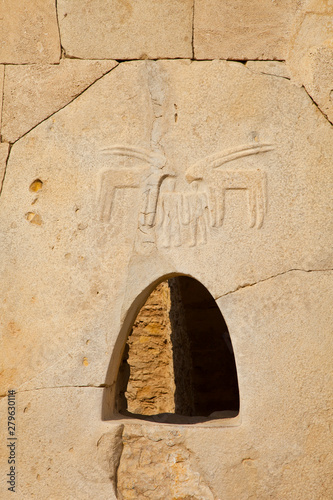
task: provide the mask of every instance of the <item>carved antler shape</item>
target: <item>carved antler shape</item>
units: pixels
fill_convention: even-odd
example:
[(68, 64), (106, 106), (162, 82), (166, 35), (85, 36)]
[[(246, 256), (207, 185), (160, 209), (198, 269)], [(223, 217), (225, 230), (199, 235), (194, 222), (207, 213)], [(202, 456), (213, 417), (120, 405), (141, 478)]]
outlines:
[(109, 155), (114, 155), (131, 157), (139, 159), (146, 162), (159, 169), (164, 167), (166, 163), (166, 157), (158, 153), (148, 151), (142, 148), (131, 146), (118, 146), (116, 145), (102, 150), (104, 154)]
[(261, 144), (249, 144), (240, 146), (236, 148), (233, 148), (223, 152), (219, 152), (204, 158), (200, 160), (187, 169), (186, 178), (190, 183), (194, 180), (203, 178), (204, 167), (217, 168), (228, 162), (244, 157), (266, 152), (274, 149), (274, 145), (267, 143), (263, 143)]

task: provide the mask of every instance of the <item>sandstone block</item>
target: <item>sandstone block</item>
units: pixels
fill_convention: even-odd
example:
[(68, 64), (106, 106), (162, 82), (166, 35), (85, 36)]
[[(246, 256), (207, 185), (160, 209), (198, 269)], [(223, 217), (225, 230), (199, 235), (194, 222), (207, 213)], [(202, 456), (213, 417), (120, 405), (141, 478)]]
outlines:
[(248, 3), (242, 0), (226, 0), (222, 2), (218, 0), (195, 0), (194, 30), (194, 54), (197, 59), (212, 59), (216, 58), (241, 60), (246, 59), (285, 59), (288, 39), (290, 32), (290, 27), (297, 9), (297, 3), (292, 0), (273, 1), (269, 0), (256, 0)]
[(67, 55), (89, 59), (130, 59), (192, 57), (192, 14), (193, 0), (138, 0), (134, 1), (110, 0), (59, 0), (58, 5), (58, 14), (62, 45)]
[(118, 64), (114, 61), (86, 61), (66, 59), (62, 59), (59, 65), (35, 65), (7, 66), (6, 70), (4, 96), (2, 128), (2, 134), (4, 139), (10, 142), (14, 142), (20, 137), (26, 133), (39, 123), (66, 105), (102, 76)]
[(32, 2), (28, 0), (12, 0), (9, 2), (1, 2), (0, 9), (0, 62), (10, 64), (45, 63), (55, 63), (59, 62), (61, 52), (55, 2), (52, 0), (35, 0)]

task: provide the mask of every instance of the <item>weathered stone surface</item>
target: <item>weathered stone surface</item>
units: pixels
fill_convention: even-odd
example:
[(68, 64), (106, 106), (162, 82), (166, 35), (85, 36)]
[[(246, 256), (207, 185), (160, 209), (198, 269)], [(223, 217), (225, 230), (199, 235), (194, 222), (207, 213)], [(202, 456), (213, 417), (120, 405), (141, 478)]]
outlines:
[(122, 438), (124, 443), (117, 475), (117, 486), (118, 498), (124, 500), (147, 498), (153, 500), (162, 499), (173, 499), (214, 500), (216, 497), (198, 471), (195, 459), (186, 445), (186, 431), (182, 429), (173, 430), (169, 428), (160, 429), (151, 427), (125, 425)]
[(127, 403), (127, 410), (132, 413), (147, 415), (162, 413), (166, 412), (173, 413), (175, 409), (174, 395), (175, 387), (173, 372), (173, 360), (172, 345), (170, 337), (171, 329), (169, 316), (170, 306), (170, 292), (167, 282), (163, 282), (153, 291), (142, 308), (134, 324), (133, 329), (128, 340), (126, 360), (124, 364), (129, 372), (125, 378), (125, 396)]
[(2, 135), (5, 140), (13, 142), (26, 133), (39, 123), (69, 103), (95, 81), (118, 64), (114, 61), (86, 61), (66, 59), (62, 59), (59, 65), (16, 65), (6, 67), (4, 102), (3, 107)]
[(57, 19), (56, 9), (54, 0), (35, 0), (32, 2), (29, 0), (12, 0), (9, 2), (2, 1), (0, 7), (0, 63), (15, 64), (38, 63), (55, 63), (59, 62), (61, 52)]
[(324, 114), (328, 117), (331, 122), (333, 121), (333, 7), (332, 3), (313, 0), (305, 5), (304, 10), (300, 13), (295, 22), (289, 48), (287, 63), (294, 82), (299, 85), (303, 85)]
[[(3, 211), (4, 252), (14, 245), (9, 254), (17, 261), (8, 300), (14, 300), (22, 286), (22, 273), (30, 281), (30, 276), (39, 275), (35, 288), (30, 286), (20, 291), (22, 307), (34, 318), (28, 333), (34, 337), (24, 354), (25, 363), (14, 380), (16, 386), (36, 375), (36, 360), (43, 373), (40, 383), (65, 385), (69, 376), (79, 385), (83, 378), (88, 382), (101, 384), (100, 371), (110, 353), (99, 334), (92, 336), (111, 313), (108, 305), (111, 300), (113, 320), (108, 320), (117, 332), (120, 325), (119, 309), (124, 300), (131, 302), (142, 292), (142, 283), (149, 284), (166, 273), (181, 272), (198, 277), (215, 296), (293, 268), (320, 269), (331, 267), (330, 191), (331, 187), (331, 128), (303, 90), (291, 85), (288, 80), (252, 73), (241, 64), (221, 62), (171, 62), (124, 63), (101, 79), (70, 104), (34, 129), (12, 147), (1, 203)], [(162, 183), (155, 220), (147, 219), (146, 202), (139, 189), (152, 191), (150, 203), (154, 210), (154, 180), (160, 180), (160, 169), (148, 165), (150, 150), (157, 159), (164, 155), (168, 162), (162, 170), (162, 175), (170, 175)], [(197, 217), (197, 227), (187, 223), (187, 212), (178, 212), (182, 195), (187, 204), (199, 198), (211, 206), (213, 218), (209, 220), (205, 204)], [(60, 303), (62, 312), (62, 332), (67, 332), (65, 345), (56, 324), (44, 330), (45, 314), (51, 317), (59, 310)], [(215, 195), (221, 196), (226, 188), (225, 218), (214, 206)], [(223, 247), (223, 260), (213, 271), (208, 255), (219, 255)], [(50, 368), (59, 359), (59, 345), (65, 356), (62, 370)], [(31, 224), (26, 216), (30, 211), (40, 216), (41, 225)], [(21, 323), (11, 327), (11, 342), (15, 342), (17, 331), (28, 326)], [(39, 337), (49, 344), (44, 356), (38, 353)], [(37, 178), (44, 184), (38, 192), (31, 191), (29, 187)], [(211, 155), (216, 155), (225, 164), (213, 169)], [(250, 205), (247, 196), (249, 190), (256, 190), (256, 203)], [(200, 178), (197, 196), (188, 180)], [(96, 349), (101, 351), (98, 362), (90, 363), (91, 351), (98, 355)], [(38, 300), (44, 302), (50, 296), (40, 318)], [(37, 259), (34, 248), (36, 237), (42, 262)], [(209, 93), (202, 84), (209, 77), (211, 82)], [(105, 269), (111, 270), (112, 280), (105, 281)], [(177, 184), (174, 192), (166, 184), (174, 180)], [(101, 312), (98, 321), (91, 311), (97, 309)], [(8, 322), (14, 321), (13, 315), (7, 310)], [(261, 184), (263, 176), (267, 178), (267, 189)], [(120, 298), (125, 288), (128, 295), (125, 299)], [(113, 204), (114, 186), (118, 186)], [(69, 345), (73, 358), (68, 359)], [(89, 366), (81, 364), (86, 357)]]
[[(117, 478), (126, 490), (126, 466), (132, 472), (137, 461), (134, 422), (121, 455), (119, 420), (103, 422), (100, 417), (112, 414), (114, 388), (124, 343), (140, 308), (159, 280), (179, 274), (191, 275), (204, 284), (217, 300), (228, 325), (235, 353), (241, 401), (240, 419), (224, 427), (224, 421), (189, 426), (180, 451), (175, 443), (173, 449), (181, 452), (177, 466), (193, 492), (199, 475), (212, 498), (260, 498), (313, 500), (313, 490), (321, 498), (332, 498), (330, 426), (332, 389), (332, 345), (331, 302), (332, 270), (332, 128), (304, 91), (286, 79), (250, 71), (243, 64), (229, 62), (141, 61), (120, 64), (69, 104), (17, 141), (11, 149), (0, 204), (2, 216), (0, 246), (2, 395), (11, 386), (18, 390), (21, 466), (20, 493), (40, 498), (111, 498), (119, 455), (121, 468)], [(154, 427), (157, 446), (165, 457), (169, 444), (163, 424), (141, 422), (137, 441)], [(174, 476), (156, 460), (154, 467), (165, 487), (174, 488)], [(116, 450), (110, 450), (110, 469), (96, 445), (102, 443), (102, 455), (108, 452), (103, 438), (108, 432)], [(1, 421), (6, 421), (7, 409), (5, 397), (1, 403)], [(5, 434), (1, 435), (1, 451), (6, 458)], [(143, 452), (138, 472), (147, 471)], [(6, 461), (1, 459), (2, 477), (6, 475)], [(175, 434), (181, 427), (166, 424)], [(136, 483), (142, 489), (143, 474)]]
[(134, 2), (118, 0), (59, 0), (57, 4), (62, 45), (69, 56), (90, 59), (130, 59), (192, 57), (192, 16), (193, 0), (161, 0), (163, 1), (138, 0)]
[[(18, 443), (16, 450), (16, 469), (17, 477), (15, 494), (7, 489), (6, 480), (0, 484), (1, 499), (8, 500), (13, 497), (22, 498), (47, 498), (53, 500), (88, 500), (92, 498), (101, 499), (113, 499), (113, 486), (110, 480), (110, 464), (106, 473), (99, 457), (99, 445), (101, 437), (108, 431), (100, 420), (100, 408), (103, 389), (91, 387), (65, 387), (23, 392), (16, 395), (16, 435)], [(0, 431), (0, 472), (5, 479), (8, 471), (7, 425), (2, 425)], [(1, 398), (1, 413), (4, 408), (3, 422), (7, 423), (7, 398)]]
[(293, 20), (299, 4), (293, 0), (272, 1), (268, 0), (256, 0), (248, 3), (242, 0), (226, 0), (222, 2), (218, 0), (212, 0), (208, 2), (204, 0), (195, 0), (194, 30), (194, 54), (197, 59), (212, 59), (216, 58), (241, 60), (246, 59), (286, 59), (287, 46)]

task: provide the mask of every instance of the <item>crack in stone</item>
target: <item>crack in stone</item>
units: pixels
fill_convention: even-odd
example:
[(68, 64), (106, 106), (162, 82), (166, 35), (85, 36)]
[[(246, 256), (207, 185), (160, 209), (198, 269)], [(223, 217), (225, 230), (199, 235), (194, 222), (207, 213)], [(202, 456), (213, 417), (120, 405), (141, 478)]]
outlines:
[(61, 60), (63, 49), (61, 43), (60, 27), (59, 22), (58, 9), (58, 5), (57, 7), (58, 0), (55, 0), (55, 5), (56, 19), (58, 31), (59, 42), (59, 46), (60, 58)]
[(0, 179), (0, 198), (2, 193), (5, 179), (7, 171), (8, 163), (12, 146), (14, 144), (10, 143), (7, 143), (9, 144), (7, 156), (5, 163), (5, 167), (3, 173), (2, 179)]
[(263, 279), (257, 281), (257, 282), (241, 285), (236, 288), (235, 289), (225, 293), (215, 298), (216, 301), (223, 297), (224, 297), (239, 291), (239, 290), (257, 285), (257, 284), (262, 283), (283, 275), (293, 272), (303, 272), (307, 273), (316, 272), (322, 272), (333, 271), (333, 269), (329, 268), (325, 269), (309, 269), (309, 270), (298, 268), (294, 268), (276, 274)]
[(329, 124), (333, 126), (333, 123), (324, 112), (317, 103), (311, 95), (307, 90), (304, 84), (303, 83), (302, 87), (305, 91), (307, 95), (308, 95), (312, 102), (315, 106), (328, 122)]
[[(46, 121), (60, 111), (64, 109), (73, 102), (77, 99), (84, 93), (93, 85), (97, 82), (102, 78), (118, 67), (119, 63), (117, 65), (106, 72), (91, 83), (81, 92), (63, 106), (56, 110), (39, 122), (17, 139), (15, 140), (13, 144), (14, 144), (19, 141), (42, 123)], [(113, 60), (116, 62), (118, 61)]]
[(0, 118), (1, 116), (0, 125), (0, 142), (2, 142), (2, 136), (1, 136), (3, 120), (3, 114), (4, 100), (5, 84), (5, 80), (6, 66), (4, 63), (3, 68), (3, 79), (2, 92), (0, 106)]
[[(97, 386), (95, 385), (66, 385), (62, 386), (44, 387), (39, 387), (31, 389), (15, 390), (16, 394), (21, 394), (27, 392), (32, 392), (36, 391), (52, 389), (73, 388), (100, 388), (102, 389), (109, 388), (113, 385), (103, 384), (101, 384)], [(0, 399), (1, 398), (7, 397), (7, 393), (5, 394), (0, 395)]]
[(194, 29), (195, 11), (195, 0), (193, 0), (192, 9), (192, 38), (191, 42), (192, 46), (192, 57), (193, 61), (195, 59), (194, 42)]

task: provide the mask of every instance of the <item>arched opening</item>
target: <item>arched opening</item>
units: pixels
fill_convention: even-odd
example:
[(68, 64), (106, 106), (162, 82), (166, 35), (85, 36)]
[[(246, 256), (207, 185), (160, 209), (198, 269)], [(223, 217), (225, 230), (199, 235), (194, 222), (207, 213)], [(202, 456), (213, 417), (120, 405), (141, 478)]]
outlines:
[(184, 417), (200, 417), (204, 420), (210, 418), (235, 417), (239, 412), (239, 393), (236, 366), (232, 345), (228, 329), (220, 310), (211, 294), (199, 281), (187, 276), (177, 276), (161, 283), (153, 290), (138, 314), (133, 324), (124, 349), (117, 378), (115, 400), (115, 411), (123, 415), (157, 421), (184, 422)]

